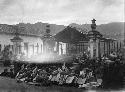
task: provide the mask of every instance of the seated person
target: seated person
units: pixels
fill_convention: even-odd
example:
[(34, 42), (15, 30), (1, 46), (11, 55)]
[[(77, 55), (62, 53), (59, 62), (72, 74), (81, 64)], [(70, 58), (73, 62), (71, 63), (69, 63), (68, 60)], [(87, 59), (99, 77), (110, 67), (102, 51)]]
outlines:
[(8, 76), (8, 69), (4, 69), (4, 70), (0, 75), (1, 76), (9, 77)]
[(8, 77), (14, 78), (15, 77), (14, 74), (13, 69), (10, 69), (10, 72), (8, 72)]

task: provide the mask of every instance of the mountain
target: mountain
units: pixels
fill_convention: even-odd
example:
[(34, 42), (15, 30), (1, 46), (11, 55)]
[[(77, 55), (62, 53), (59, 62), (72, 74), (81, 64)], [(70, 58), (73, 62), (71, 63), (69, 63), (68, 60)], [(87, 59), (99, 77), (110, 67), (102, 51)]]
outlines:
[[(112, 38), (120, 40), (123, 40), (125, 35), (124, 33), (125, 31), (124, 26), (124, 22), (112, 22), (112, 23), (97, 25), (97, 29), (100, 33), (104, 35), (104, 37)], [(36, 22), (38, 23), (33, 24), (27, 23), (23, 23), (15, 24), (21, 29), (20, 32), (22, 34), (34, 35), (38, 36), (42, 36), (45, 32), (46, 28), (46, 25), (48, 25), (48, 23)], [(67, 25), (73, 27), (74, 27), (79, 31), (83, 31), (81, 32), (86, 33), (91, 30), (91, 24), (81, 24), (81, 25), (74, 23)], [(63, 25), (49, 24), (50, 25), (50, 31), (51, 29), (50, 34), (53, 35), (54, 35), (58, 33), (67, 27)], [(12, 27), (14, 25), (0, 24), (0, 32), (11, 33), (15, 32), (14, 31)]]
[[(124, 22), (114, 22), (106, 24), (97, 25), (97, 31), (99, 31), (102, 35), (103, 33), (104, 37), (113, 38), (114, 39), (123, 40), (125, 35), (124, 31), (125, 33), (124, 24), (125, 26)], [(70, 26), (83, 29), (83, 30), (90, 31), (91, 29), (91, 24), (83, 24), (81, 25), (73, 23), (68, 26)]]
[(112, 22), (114, 23), (103, 24), (98, 26), (97, 30), (98, 30), (104, 35), (108, 37), (120, 40), (124, 40), (123, 39), (125, 35), (124, 33), (125, 31), (124, 26), (124, 22)]

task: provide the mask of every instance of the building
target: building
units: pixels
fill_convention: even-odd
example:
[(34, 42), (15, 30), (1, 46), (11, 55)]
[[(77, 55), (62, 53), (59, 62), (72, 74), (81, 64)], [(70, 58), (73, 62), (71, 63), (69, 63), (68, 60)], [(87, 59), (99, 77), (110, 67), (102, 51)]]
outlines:
[(24, 30), (20, 28), (15, 29), (14, 26), (10, 25), (2, 24), (0, 26), (0, 52), (8, 45), (10, 45), (12, 51), (14, 51), (14, 44), (12, 40), (16, 35), (14, 34), (18, 33), (19, 38), (23, 40), (22, 41), (19, 47), (17, 47), (21, 50), (17, 53), (19, 54), (23, 53), (29, 57), (32, 55), (38, 54), (43, 52), (43, 41), (42, 41), (40, 36), (41, 34), (39, 35), (33, 34), (29, 32), (27, 32), (24, 28)]
[[(11, 49), (11, 50), (15, 55), (19, 54), (19, 55), (23, 53), (24, 54), (28, 57), (32, 57), (30, 56), (39, 54), (53, 51), (59, 54), (70, 54), (74, 53), (75, 54), (86, 51), (88, 50), (89, 42), (88, 36), (87, 35), (86, 37), (87, 33), (84, 33), (78, 30), (74, 27), (70, 27), (70, 26), (65, 27), (62, 31), (58, 32), (55, 33), (54, 28), (51, 28), (47, 23), (45, 27), (45, 31), (44, 29), (39, 29), (36, 31), (29, 26), (29, 27), (28, 31), (25, 27), (17, 25), (16, 26), (12, 25), (1, 24), (0, 27), (0, 51), (1, 51), (8, 45), (10, 45)], [(98, 51), (95, 52), (100, 52), (107, 55), (113, 50), (118, 51), (121, 47), (121, 43), (119, 44), (118, 42), (111, 40), (113, 39), (107, 39), (109, 38), (102, 37), (101, 42), (99, 43), (101, 50), (101, 51), (96, 50)], [(53, 46), (53, 40), (56, 41)], [(93, 30), (92, 33), (90, 32), (92, 34), (93, 34)], [(51, 33), (52, 31), (53, 33), (53, 34)], [(97, 32), (96, 32), (97, 34), (99, 33)], [(35, 28), (37, 29), (36, 26)], [(39, 26), (41, 26), (40, 24)], [(43, 28), (43, 26), (41, 27)], [(54, 36), (54, 40), (53, 38)]]

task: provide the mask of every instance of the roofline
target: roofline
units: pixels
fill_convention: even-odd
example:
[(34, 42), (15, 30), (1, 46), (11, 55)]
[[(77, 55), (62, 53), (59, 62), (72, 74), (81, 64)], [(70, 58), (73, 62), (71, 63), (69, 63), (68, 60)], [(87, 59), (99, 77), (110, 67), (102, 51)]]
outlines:
[[(21, 36), (25, 36), (38, 37), (42, 37), (37, 35), (32, 34), (28, 35), (30, 34), (18, 34)], [(16, 35), (13, 33), (1, 32), (0, 33), (1, 34), (5, 34)]]

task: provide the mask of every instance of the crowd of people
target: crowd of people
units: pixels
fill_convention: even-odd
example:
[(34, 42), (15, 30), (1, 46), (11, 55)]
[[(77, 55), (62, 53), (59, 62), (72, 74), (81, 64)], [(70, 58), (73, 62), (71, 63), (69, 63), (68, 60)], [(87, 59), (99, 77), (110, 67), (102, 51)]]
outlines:
[[(0, 76), (5, 76), (9, 77), (14, 78), (16, 79), (18, 83), (23, 82), (27, 83), (28, 84), (38, 85), (47, 86), (55, 85), (64, 86), (71, 86), (81, 88), (87, 88), (85, 89), (92, 88), (101, 88), (105, 87), (113, 82), (117, 81), (117, 83), (120, 82), (124, 75), (123, 67), (120, 66), (122, 66), (120, 63), (120, 58), (113, 54), (108, 57), (103, 56), (101, 59), (95, 59), (93, 60), (89, 59), (86, 53), (82, 53), (82, 54), (76, 56), (72, 59), (72, 63), (70, 65), (64, 61), (64, 63), (59, 65), (51, 65), (27, 64), (22, 64), (20, 68), (19, 69), (15, 71), (14, 68), (9, 71), (9, 72), (5, 69), (3, 73), (0, 74)], [(115, 79), (114, 77), (113, 75), (115, 75)], [(15, 67), (17, 66), (13, 66)]]

